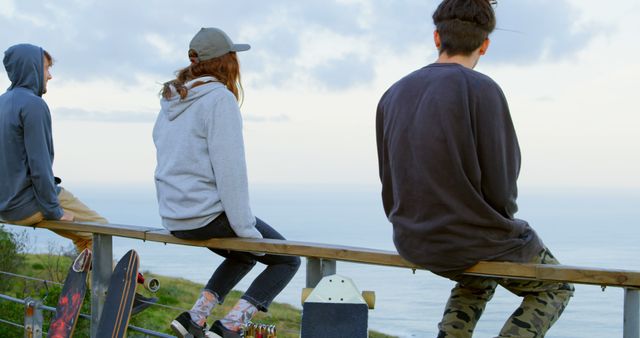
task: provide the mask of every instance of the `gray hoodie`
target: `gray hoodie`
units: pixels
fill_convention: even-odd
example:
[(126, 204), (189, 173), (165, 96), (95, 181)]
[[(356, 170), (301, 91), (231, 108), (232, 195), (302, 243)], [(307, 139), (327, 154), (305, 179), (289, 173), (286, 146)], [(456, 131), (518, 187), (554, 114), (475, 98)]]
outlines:
[[(160, 214), (163, 226), (171, 231), (196, 229), (204, 226), (225, 211), (234, 232), (240, 237), (263, 238), (255, 228), (256, 220), (250, 209), (246, 166), (242, 130), (242, 121), (237, 102), (233, 94), (222, 84), (212, 77), (207, 76), (193, 80), (185, 84), (189, 90), (187, 98), (182, 99), (175, 92), (171, 99), (162, 99), (160, 112), (153, 130), (153, 137), (157, 152), (157, 165), (155, 173), (155, 181)], [(195, 82), (209, 82), (194, 88), (190, 88)]]

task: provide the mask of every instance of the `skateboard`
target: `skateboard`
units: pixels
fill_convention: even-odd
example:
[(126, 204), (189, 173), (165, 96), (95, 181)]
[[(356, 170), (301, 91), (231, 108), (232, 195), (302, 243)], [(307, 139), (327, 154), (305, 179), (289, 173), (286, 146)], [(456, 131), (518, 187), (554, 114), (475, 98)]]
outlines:
[(139, 262), (139, 257), (135, 250), (130, 250), (122, 257), (114, 269), (110, 280), (106, 297), (98, 325), (96, 337), (108, 337), (113, 338), (124, 337), (126, 333), (132, 309), (137, 281)]
[(88, 249), (84, 249), (77, 257), (69, 269), (67, 276), (56, 307), (56, 311), (55, 315), (52, 319), (48, 332), (47, 337), (52, 338), (64, 338), (71, 337), (74, 331), (83, 300), (85, 296), (87, 283), (87, 276), (90, 269), (92, 252)]

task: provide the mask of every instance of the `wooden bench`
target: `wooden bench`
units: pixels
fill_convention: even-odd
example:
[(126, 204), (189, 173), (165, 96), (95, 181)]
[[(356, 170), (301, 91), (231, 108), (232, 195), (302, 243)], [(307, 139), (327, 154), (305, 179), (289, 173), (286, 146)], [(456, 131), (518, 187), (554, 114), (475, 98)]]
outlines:
[[(242, 238), (224, 239), (213, 239), (202, 241), (189, 241), (178, 239), (165, 230), (153, 227), (127, 225), (53, 221), (44, 221), (30, 227), (54, 230), (68, 230), (94, 233), (95, 245), (109, 247), (100, 259), (100, 252), (94, 252), (94, 256), (103, 263), (94, 261), (94, 276), (98, 279), (93, 282), (94, 289), (101, 287), (100, 276), (110, 273), (111, 265), (111, 236), (123, 237), (156, 242), (242, 251), (260, 252), (272, 254), (307, 257), (307, 287), (314, 287), (323, 276), (335, 273), (335, 261), (342, 261), (414, 269), (424, 269), (403, 259), (397, 252), (365, 248), (306, 242), (266, 239), (246, 239)], [(466, 270), (466, 274), (491, 277), (548, 281), (557, 281), (613, 287), (621, 287), (625, 289), (624, 310), (624, 338), (640, 338), (640, 291), (640, 272), (634, 271), (582, 267), (559, 265), (527, 264), (504, 262), (483, 261)]]

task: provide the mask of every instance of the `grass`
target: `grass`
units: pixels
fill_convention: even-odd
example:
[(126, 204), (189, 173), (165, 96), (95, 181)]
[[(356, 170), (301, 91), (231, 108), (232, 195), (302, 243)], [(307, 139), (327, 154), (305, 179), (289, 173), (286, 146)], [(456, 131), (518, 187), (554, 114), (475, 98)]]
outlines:
[[(184, 309), (189, 309), (197, 297), (203, 285), (184, 279), (157, 275), (150, 272), (144, 272), (145, 278), (157, 278), (161, 283), (161, 288), (154, 296), (159, 299), (158, 303), (172, 308), (153, 306), (131, 318), (130, 324), (139, 327), (168, 334), (172, 334), (168, 324)], [(23, 275), (49, 280), (62, 283), (71, 263), (71, 259), (68, 255), (50, 254), (28, 254), (17, 273)], [(279, 338), (288, 338), (299, 337), (299, 331), (301, 319), (301, 309), (288, 304), (272, 303), (268, 313), (258, 313), (252, 321), (272, 325), (276, 325)], [(15, 297), (23, 299), (27, 297), (42, 299), (44, 304), (52, 307), (56, 306), (61, 289), (59, 285), (34, 281), (29, 281), (12, 277), (8, 281), (5, 276), (0, 282), (10, 287), (2, 293)], [(24, 308), (22, 304), (10, 303), (0, 299), (0, 318), (22, 324), (24, 320)], [(242, 294), (238, 291), (232, 291), (221, 306), (217, 306), (210, 318), (219, 318), (224, 316), (236, 302)], [(0, 323), (0, 337), (18, 337), (24, 334), (22, 330)], [(89, 337), (90, 323), (85, 319), (79, 319), (74, 337)], [(81, 312), (90, 314), (90, 296), (88, 291)], [(48, 311), (43, 311), (44, 319), (44, 331), (47, 332), (52, 313)], [(370, 330), (370, 338), (390, 338), (394, 337)], [(143, 334), (129, 330), (128, 337), (146, 337)], [(137, 291), (146, 296), (153, 295), (140, 285)]]

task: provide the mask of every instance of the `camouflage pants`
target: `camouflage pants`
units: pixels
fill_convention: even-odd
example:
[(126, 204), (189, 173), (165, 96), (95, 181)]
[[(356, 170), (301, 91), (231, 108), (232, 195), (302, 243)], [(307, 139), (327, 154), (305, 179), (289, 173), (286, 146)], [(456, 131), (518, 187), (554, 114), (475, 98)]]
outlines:
[[(441, 321), (438, 326), (439, 330), (438, 338), (463, 338), (472, 337), (475, 326), (481, 316), (486, 305), (493, 295), (497, 286), (500, 285), (523, 299), (519, 307), (506, 322), (497, 338), (516, 337), (524, 338), (529, 337), (541, 338), (559, 317), (565, 308), (574, 292), (573, 284), (562, 283), (490, 278), (460, 275), (454, 279), (458, 283), (452, 290)], [(530, 262), (541, 264), (560, 264), (546, 247)]]

